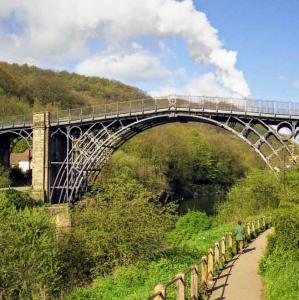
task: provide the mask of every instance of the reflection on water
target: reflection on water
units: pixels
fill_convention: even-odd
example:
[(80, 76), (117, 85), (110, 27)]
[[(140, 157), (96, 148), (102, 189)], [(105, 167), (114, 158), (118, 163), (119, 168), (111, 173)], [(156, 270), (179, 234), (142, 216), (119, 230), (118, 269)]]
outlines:
[(226, 198), (227, 193), (223, 191), (219, 192), (211, 191), (200, 192), (195, 192), (193, 198), (185, 199), (182, 198), (178, 203), (179, 205), (179, 213), (182, 214), (186, 213), (189, 210), (200, 211), (204, 211), (209, 215), (215, 215), (216, 211), (217, 203), (224, 201)]

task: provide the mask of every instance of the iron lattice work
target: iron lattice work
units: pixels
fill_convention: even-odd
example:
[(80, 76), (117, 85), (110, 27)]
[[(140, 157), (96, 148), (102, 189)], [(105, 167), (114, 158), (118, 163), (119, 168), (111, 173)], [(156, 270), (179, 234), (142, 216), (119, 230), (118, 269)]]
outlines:
[[(49, 183), (50, 201), (54, 202), (72, 202), (78, 200), (86, 190), (89, 182), (95, 180), (112, 154), (124, 143), (139, 133), (156, 126), (174, 122), (198, 122), (210, 124), (223, 128), (239, 137), (257, 152), (272, 171), (278, 172), (285, 167), (290, 167), (296, 162), (295, 146), (292, 142), (298, 137), (298, 119), (288, 117), (284, 114), (275, 114), (261, 111), (246, 100), (233, 101), (229, 102), (219, 98), (200, 98), (198, 102), (189, 97), (169, 97), (155, 100), (151, 99), (127, 102), (107, 104), (101, 110), (89, 107), (89, 113), (83, 109), (63, 112), (64, 116), (58, 114), (51, 119), (51, 144), (60, 143), (65, 144), (65, 152), (64, 159), (51, 159), (51, 174)], [(279, 133), (283, 127), (287, 129), (288, 135)]]
[[(153, 127), (173, 122), (199, 122), (211, 124), (225, 129), (239, 137), (257, 152), (267, 165), (276, 173), (295, 164), (298, 157), (296, 151), (299, 134), (299, 103), (239, 99), (212, 97), (168, 96), (164, 97), (109, 103), (109, 102), (97, 106), (68, 110), (51, 113), (49, 123), (44, 126), (49, 126), (49, 161), (48, 201), (54, 203), (73, 202), (79, 199), (86, 190), (89, 183), (99, 175), (105, 164), (115, 150), (128, 140), (139, 133)], [(32, 116), (18, 116), (16, 117), (6, 117), (0, 120), (0, 153), (5, 154), (4, 163), (8, 163), (8, 151), (7, 144), (11, 145), (19, 138), (26, 139), (30, 148), (33, 128)]]
[(32, 130), (29, 126), (29, 128), (14, 128), (4, 129), (0, 131), (1, 146), (0, 147), (9, 147), (9, 152), (11, 153), (15, 145), (21, 140), (25, 140), (25, 141), (27, 145), (30, 150), (32, 149), (32, 141), (33, 137)]

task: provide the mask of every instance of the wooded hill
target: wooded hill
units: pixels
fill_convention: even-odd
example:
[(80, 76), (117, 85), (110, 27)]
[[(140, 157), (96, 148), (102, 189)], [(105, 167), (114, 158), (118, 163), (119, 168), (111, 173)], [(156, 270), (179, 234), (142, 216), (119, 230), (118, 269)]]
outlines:
[(145, 97), (145, 93), (134, 87), (129, 86), (117, 81), (94, 77), (89, 77), (64, 71), (56, 72), (49, 70), (44, 70), (34, 66), (13, 64), (9, 64), (5, 62), (0, 62), (0, 115), (10, 115), (21, 114), (43, 109), (52, 110), (94, 105), (101, 104), (104, 100), (109, 101), (113, 101), (143, 98)]
[[(181, 197), (190, 197), (199, 187), (208, 186), (213, 186), (213, 190), (227, 190), (238, 179), (244, 176), (249, 168), (264, 166), (253, 151), (249, 150), (248, 146), (236, 137), (219, 128), (202, 124), (194, 124), (185, 125), (180, 123), (156, 128), (139, 135), (123, 147), (114, 157), (110, 164), (111, 168), (107, 168), (111, 176), (117, 169), (123, 173), (130, 170), (135, 174), (131, 175), (136, 178), (149, 189), (158, 194), (169, 192), (174, 194), (174, 198)], [(34, 66), (11, 64), (0, 62), (0, 115), (19, 115), (33, 111), (52, 110), (101, 104), (104, 100), (110, 102), (148, 97), (143, 91), (116, 81), (94, 77), (88, 77), (64, 71), (58, 72), (38, 68)]]

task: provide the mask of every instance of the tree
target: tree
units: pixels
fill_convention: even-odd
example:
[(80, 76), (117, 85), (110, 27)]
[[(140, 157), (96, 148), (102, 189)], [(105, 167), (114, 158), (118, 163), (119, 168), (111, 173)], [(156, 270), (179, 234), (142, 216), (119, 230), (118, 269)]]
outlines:
[(254, 170), (245, 178), (241, 180), (231, 188), (227, 200), (218, 206), (218, 218), (222, 220), (233, 220), (237, 218), (246, 219), (246, 217), (275, 208), (278, 208), (281, 196), (281, 187), (279, 182), (275, 175), (272, 171), (258, 170)]

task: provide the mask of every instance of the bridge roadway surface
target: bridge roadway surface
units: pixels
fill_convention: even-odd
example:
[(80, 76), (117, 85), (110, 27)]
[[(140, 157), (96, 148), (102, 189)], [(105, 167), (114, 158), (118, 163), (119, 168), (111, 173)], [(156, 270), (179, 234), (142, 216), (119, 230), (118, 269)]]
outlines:
[(208, 299), (211, 300), (263, 300), (263, 290), (262, 279), (258, 272), (259, 261), (264, 253), (267, 243), (267, 236), (271, 233), (272, 229), (268, 229), (268, 230), (259, 235), (253, 242), (248, 245), (243, 254), (236, 255), (227, 265), (218, 277), (214, 280), (210, 295)]

